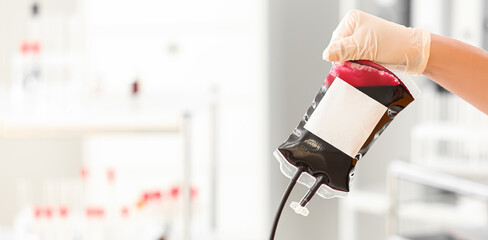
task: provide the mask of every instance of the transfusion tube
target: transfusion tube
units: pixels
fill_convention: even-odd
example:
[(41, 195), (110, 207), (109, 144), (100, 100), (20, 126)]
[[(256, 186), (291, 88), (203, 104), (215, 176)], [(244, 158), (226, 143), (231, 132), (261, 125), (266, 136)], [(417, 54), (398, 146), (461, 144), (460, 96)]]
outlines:
[(271, 231), (270, 237), (269, 238), (270, 240), (274, 240), (275, 235), (280, 217), (285, 204), (292, 190), (296, 184), (302, 173), (304, 172), (306, 168), (302, 166), (299, 166), (296, 172), (291, 179), (290, 183), (285, 191), (280, 204), (277, 211)]

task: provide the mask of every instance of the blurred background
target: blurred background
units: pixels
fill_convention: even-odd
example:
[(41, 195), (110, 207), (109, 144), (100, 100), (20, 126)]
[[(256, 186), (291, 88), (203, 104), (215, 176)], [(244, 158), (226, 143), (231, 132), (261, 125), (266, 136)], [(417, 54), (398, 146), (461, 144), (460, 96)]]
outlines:
[[(320, 57), (341, 17), (350, 9), (356, 8), (407, 26), (420, 27), (488, 49), (488, 2), (481, 0), (346, 0), (308, 1), (286, 0), (186, 0), (176, 1), (160, 0), (1, 0), (0, 5), (0, 233), (1, 240), (102, 239), (226, 239), (267, 239), (274, 214), (288, 182), (271, 153), (294, 129), (320, 87), (331, 66)], [(351, 193), (347, 198), (326, 200), (315, 196), (309, 205), (310, 215), (303, 218), (285, 207), (275, 239), (368, 239), (488, 239), (488, 117), (424, 77), (414, 78), (423, 94), (394, 121), (359, 164)], [(290, 198), (297, 201), (308, 189), (298, 184)]]

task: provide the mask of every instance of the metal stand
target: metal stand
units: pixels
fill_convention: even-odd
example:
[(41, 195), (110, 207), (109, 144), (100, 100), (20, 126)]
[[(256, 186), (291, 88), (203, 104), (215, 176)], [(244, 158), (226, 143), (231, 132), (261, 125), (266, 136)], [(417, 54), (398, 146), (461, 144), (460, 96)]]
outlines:
[(393, 161), (389, 167), (388, 176), (389, 198), (390, 205), (388, 217), (388, 224), (387, 231), (390, 239), (402, 239), (399, 236), (399, 209), (400, 205), (399, 192), (399, 184), (400, 180), (404, 180), (439, 189), (445, 190), (484, 201), (488, 203), (488, 185), (478, 182), (473, 181), (428, 169), (412, 164), (400, 161)]
[(183, 118), (183, 124), (182, 128), (183, 138), (183, 191), (183, 240), (191, 240), (191, 206), (192, 208), (191, 199), (191, 139), (191, 115), (189, 112), (185, 112)]

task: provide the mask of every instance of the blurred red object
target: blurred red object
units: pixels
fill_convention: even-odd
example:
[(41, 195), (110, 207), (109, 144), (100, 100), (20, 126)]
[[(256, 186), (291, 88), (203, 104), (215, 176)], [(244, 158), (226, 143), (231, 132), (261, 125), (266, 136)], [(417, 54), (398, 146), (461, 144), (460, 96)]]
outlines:
[(40, 43), (37, 41), (27, 42), (29, 41), (23, 41), (21, 44), (20, 48), (20, 52), (23, 54), (33, 53), (34, 54), (39, 54), (40, 50)]
[(104, 215), (104, 209), (100, 207), (87, 207), (85, 210), (86, 216), (89, 217), (103, 217)]
[(86, 167), (82, 167), (80, 170), (80, 175), (82, 179), (82, 180), (86, 180), (88, 176), (89, 172), (87, 168)]
[(114, 183), (115, 181), (115, 169), (111, 168), (107, 169), (107, 179), (110, 183)]
[(130, 216), (129, 215), (129, 208), (127, 206), (123, 206), (125, 207), (122, 207), (121, 211), (121, 215), (124, 217)]
[(67, 217), (68, 213), (68, 207), (64, 206), (60, 206), (59, 209), (59, 215), (62, 217)]

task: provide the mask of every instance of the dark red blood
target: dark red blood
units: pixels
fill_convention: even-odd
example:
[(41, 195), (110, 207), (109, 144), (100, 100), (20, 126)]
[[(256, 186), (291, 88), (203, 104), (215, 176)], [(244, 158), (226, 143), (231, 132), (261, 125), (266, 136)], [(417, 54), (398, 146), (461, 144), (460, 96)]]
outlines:
[(103, 208), (95, 207), (87, 207), (85, 211), (85, 212), (88, 217), (103, 217), (104, 213), (104, 212)]
[(22, 54), (32, 53), (37, 54), (40, 52), (40, 43), (36, 41), (33, 42), (25, 41), (21, 44), (20, 50)]
[(40, 218), (42, 214), (42, 208), (40, 207), (35, 207), (34, 212), (35, 219), (36, 218)]
[(139, 83), (137, 80), (133, 82), (132, 85), (132, 93), (133, 95), (137, 95), (139, 91)]
[(150, 197), (148, 192), (144, 192), (142, 197), (143, 201), (147, 201)]
[(68, 214), (68, 208), (64, 206), (61, 206), (59, 209), (59, 215), (62, 217), (66, 217)]
[(142, 198), (144, 202), (155, 200), (161, 200), (162, 196), (161, 191), (157, 190), (155, 191), (148, 191), (144, 192)]
[(152, 199), (156, 200), (160, 200), (162, 196), (160, 191), (154, 191), (152, 194)]
[(115, 170), (111, 168), (109, 169), (107, 169), (107, 180), (111, 183), (113, 183), (115, 180)]
[(87, 176), (88, 178), (88, 173), (89, 173), (87, 168), (86, 167), (82, 167), (80, 170), (80, 175), (83, 180), (86, 180)]
[(29, 44), (27, 42), (23, 42), (21, 45), (20, 50), (22, 51), (20, 52), (24, 54), (27, 53), (29, 50)]
[(32, 52), (36, 54), (38, 54), (40, 51), (40, 43), (38, 42), (33, 42), (30, 47)]
[(51, 216), (52, 218), (53, 212), (52, 208), (48, 207), (45, 208), (45, 213), (46, 217), (50, 218)]
[(359, 61), (353, 62), (347, 61), (343, 63), (336, 63), (332, 68), (324, 83), (325, 86), (330, 86), (336, 77), (338, 77), (354, 87), (381, 86), (395, 86), (401, 84), (401, 81), (392, 73), (387, 69), (377, 64), (367, 61)]
[(196, 197), (198, 193), (198, 190), (194, 187), (192, 187), (190, 191), (190, 195), (192, 199)]
[(127, 216), (129, 215), (129, 211), (128, 207), (124, 206), (123, 208), (122, 206), (121, 212), (122, 216), (126, 217)]
[(175, 187), (177, 186), (171, 188), (171, 196), (174, 198), (178, 197), (180, 191), (179, 187)]

